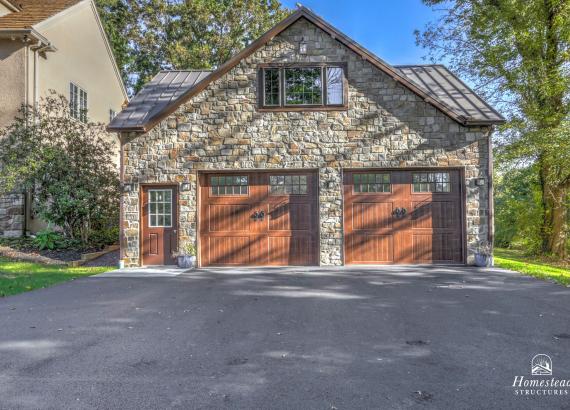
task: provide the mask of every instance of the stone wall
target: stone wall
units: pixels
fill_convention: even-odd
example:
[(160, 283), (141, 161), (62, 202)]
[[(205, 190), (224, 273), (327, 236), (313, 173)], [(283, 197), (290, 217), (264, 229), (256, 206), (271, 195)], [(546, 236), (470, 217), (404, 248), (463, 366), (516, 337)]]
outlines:
[(0, 237), (17, 237), (22, 236), (24, 220), (24, 198), (22, 194), (10, 194), (6, 195), (0, 196)]
[[(462, 167), (465, 171), (467, 196), (466, 212), (468, 251), (468, 263), (473, 261), (473, 250), (479, 240), (488, 239), (488, 186), (475, 186), (475, 178), (487, 178), (489, 127), (463, 127), (307, 21), (301, 19), (193, 98), (146, 135), (124, 135), (124, 180), (134, 188), (124, 195), (124, 253), (126, 266), (139, 264), (139, 184), (157, 182), (190, 182), (191, 190), (180, 193), (180, 216), (179, 233), (181, 242), (196, 242), (197, 198), (197, 172), (207, 169), (280, 169), (318, 168), (320, 191), (320, 261), (322, 265), (340, 265), (342, 261), (342, 168)], [(257, 64), (268, 62), (346, 62), (349, 87), (349, 110), (306, 112), (257, 112)], [(307, 55), (299, 55), (296, 48), (303, 37), (308, 44)]]

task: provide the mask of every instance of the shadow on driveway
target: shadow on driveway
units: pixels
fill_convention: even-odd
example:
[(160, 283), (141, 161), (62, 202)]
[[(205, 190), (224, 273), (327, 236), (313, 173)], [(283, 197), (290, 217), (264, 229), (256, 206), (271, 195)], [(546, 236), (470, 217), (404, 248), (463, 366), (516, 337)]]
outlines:
[(570, 379), (570, 289), (502, 270), (482, 270), (465, 267), (417, 266), (401, 267), (197, 269), (173, 276), (118, 277), (114, 275), (86, 278), (45, 289), (0, 300), (0, 408), (96, 408), (149, 409), (164, 408), (325, 409), (416, 408), (565, 408), (569, 396), (516, 396), (512, 386), (515, 376), (530, 378), (530, 359), (539, 352), (552, 356), (555, 377)]

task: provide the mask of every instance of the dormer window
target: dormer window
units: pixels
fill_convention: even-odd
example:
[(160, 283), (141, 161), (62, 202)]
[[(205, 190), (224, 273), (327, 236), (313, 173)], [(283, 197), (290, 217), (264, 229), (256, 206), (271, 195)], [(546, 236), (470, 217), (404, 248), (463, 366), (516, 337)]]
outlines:
[(291, 111), (304, 110), (310, 111), (346, 109), (347, 90), (344, 64), (328, 64), (324, 65), (314, 64), (304, 65), (269, 65), (260, 68), (260, 85), (259, 108), (263, 110)]

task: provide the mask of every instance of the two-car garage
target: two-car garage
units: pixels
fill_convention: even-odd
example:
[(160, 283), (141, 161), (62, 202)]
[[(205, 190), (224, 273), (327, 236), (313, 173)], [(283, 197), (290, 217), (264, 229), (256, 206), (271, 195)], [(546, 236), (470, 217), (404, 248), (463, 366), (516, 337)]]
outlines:
[[(463, 203), (463, 191), (461, 173), (455, 169), (382, 170), (367, 169), (363, 170), (343, 170), (343, 221), (344, 264), (407, 264), (430, 263), (460, 263), (464, 262)], [(297, 170), (293, 171), (255, 171), (204, 173), (200, 174), (199, 245), (201, 266), (297, 265), (319, 265), (319, 176), (317, 170)]]

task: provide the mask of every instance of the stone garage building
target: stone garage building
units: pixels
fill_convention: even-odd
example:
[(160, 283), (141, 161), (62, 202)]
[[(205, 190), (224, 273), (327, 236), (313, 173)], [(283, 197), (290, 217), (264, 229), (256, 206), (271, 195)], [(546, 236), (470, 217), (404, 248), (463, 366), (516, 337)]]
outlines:
[(215, 71), (164, 71), (159, 73), (110, 124), (109, 129), (120, 133), (122, 145), (122, 256), (126, 266), (175, 264), (175, 255), (189, 244), (196, 246), (199, 266), (280, 265), (319, 265), (412, 263), (472, 263), (479, 242), (492, 240), (491, 152), (490, 137), (494, 125), (505, 119), (442, 65), (391, 66), (344, 35), (308, 9), (301, 7)]

